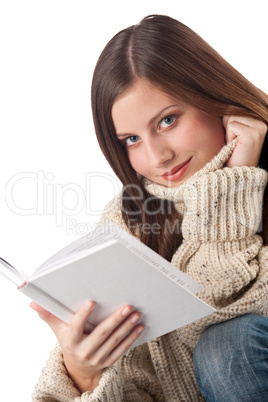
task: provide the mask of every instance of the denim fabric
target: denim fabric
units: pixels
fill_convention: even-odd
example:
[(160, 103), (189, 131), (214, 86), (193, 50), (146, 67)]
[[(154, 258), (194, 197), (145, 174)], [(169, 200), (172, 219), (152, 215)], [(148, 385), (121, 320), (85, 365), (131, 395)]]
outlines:
[(194, 364), (196, 377), (199, 387), (207, 402), (263, 402), (268, 401), (268, 318), (256, 315), (248, 314), (225, 322), (214, 325), (207, 329), (199, 341), (194, 351)]

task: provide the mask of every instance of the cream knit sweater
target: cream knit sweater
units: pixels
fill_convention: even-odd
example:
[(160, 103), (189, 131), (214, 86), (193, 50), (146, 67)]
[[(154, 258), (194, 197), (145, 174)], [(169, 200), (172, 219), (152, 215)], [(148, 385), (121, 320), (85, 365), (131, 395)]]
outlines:
[[(262, 246), (262, 238), (256, 234), (261, 223), (263, 194), (267, 180), (268, 173), (259, 168), (239, 167), (229, 168), (223, 167), (235, 146), (236, 140), (224, 147), (207, 165), (179, 187), (170, 189), (145, 180), (147, 190), (158, 197), (171, 199), (175, 202), (182, 225), (183, 242), (174, 255), (172, 261), (174, 265), (201, 283), (204, 287), (198, 296), (217, 309), (212, 315), (131, 350), (113, 366), (105, 370), (98, 386), (93, 392), (87, 392), (81, 395), (74, 386), (66, 371), (59, 345), (53, 350), (33, 393), (33, 401), (119, 402), (124, 401), (138, 402), (143, 401), (191, 401), (195, 402), (204, 400), (198, 388), (195, 378), (192, 357), (193, 350), (201, 334), (209, 325), (247, 313), (254, 313), (268, 316), (268, 247)], [(127, 230), (121, 215), (119, 196), (105, 214), (103, 219), (108, 219)]]

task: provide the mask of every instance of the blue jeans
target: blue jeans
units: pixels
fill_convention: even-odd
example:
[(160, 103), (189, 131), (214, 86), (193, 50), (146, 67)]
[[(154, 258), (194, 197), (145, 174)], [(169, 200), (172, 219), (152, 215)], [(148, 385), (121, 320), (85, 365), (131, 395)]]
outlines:
[(243, 316), (221, 323), (209, 327), (200, 339), (194, 351), (194, 364), (196, 377), (199, 387), (207, 402), (263, 402), (268, 401), (268, 318), (256, 315), (247, 314)]

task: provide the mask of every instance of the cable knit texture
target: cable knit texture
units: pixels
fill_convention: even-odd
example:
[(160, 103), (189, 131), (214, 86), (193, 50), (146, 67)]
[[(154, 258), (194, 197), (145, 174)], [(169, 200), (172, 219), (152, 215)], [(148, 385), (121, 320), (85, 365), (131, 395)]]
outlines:
[[(215, 323), (231, 319), (246, 313), (252, 313), (268, 316), (268, 247), (263, 246), (262, 239), (257, 233), (261, 223), (264, 191), (267, 181), (267, 172), (259, 168), (249, 167), (238, 167), (228, 168), (223, 166), (231, 154), (238, 141), (235, 140), (223, 148), (207, 165), (178, 188), (169, 188), (144, 180), (144, 184), (148, 192), (160, 198), (172, 199), (175, 203), (182, 226), (183, 242), (172, 258), (173, 264), (203, 285), (203, 289), (197, 295), (216, 309), (215, 313), (196, 322), (174, 331), (148, 343), (132, 349), (112, 367), (106, 369), (98, 386), (93, 392), (86, 392), (81, 396), (66, 373), (59, 345), (53, 350), (33, 393), (33, 401), (85, 401), (90, 402), (131, 401), (135, 402), (144, 401), (191, 401), (195, 402), (204, 400), (199, 390), (195, 379), (192, 356), (195, 345), (206, 328)], [(111, 202), (102, 219), (109, 219), (124, 229), (128, 230), (121, 216), (121, 195)]]

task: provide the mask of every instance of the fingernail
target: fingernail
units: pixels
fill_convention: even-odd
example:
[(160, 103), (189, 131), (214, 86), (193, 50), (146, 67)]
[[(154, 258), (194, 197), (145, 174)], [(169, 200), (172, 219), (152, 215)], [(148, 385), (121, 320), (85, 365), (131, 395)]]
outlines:
[(137, 314), (136, 314), (131, 318), (131, 322), (134, 324), (135, 323), (140, 319), (141, 315)]
[(90, 310), (92, 307), (94, 303), (94, 302), (90, 300), (91, 301), (87, 301), (85, 305), (85, 309), (88, 310)]
[(128, 306), (124, 308), (121, 313), (123, 315), (121, 316), (126, 316), (127, 315), (132, 311), (132, 307)]
[(144, 326), (142, 326), (138, 328), (137, 331), (140, 335), (144, 330), (145, 329)]

